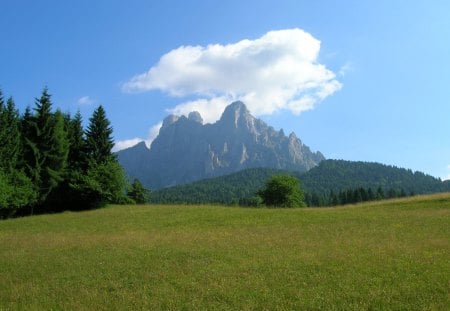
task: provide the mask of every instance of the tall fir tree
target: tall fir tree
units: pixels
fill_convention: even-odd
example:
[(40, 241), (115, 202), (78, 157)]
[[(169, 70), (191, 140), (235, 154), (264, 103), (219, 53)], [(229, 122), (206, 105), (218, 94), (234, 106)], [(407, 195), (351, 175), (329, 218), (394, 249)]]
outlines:
[(26, 135), (25, 142), (27, 151), (28, 171), (32, 180), (38, 189), (38, 204), (43, 205), (47, 197), (54, 188), (63, 180), (64, 172), (67, 162), (68, 149), (69, 145), (64, 127), (64, 119), (61, 112), (52, 113), (52, 107), (51, 98), (47, 88), (44, 88), (41, 97), (36, 99), (34, 111), (34, 116), (28, 112), (24, 117), (24, 123)]
[(99, 106), (94, 112), (90, 120), (85, 136), (85, 148), (88, 167), (86, 174), (83, 179), (83, 183), (79, 184), (83, 193), (86, 197), (88, 202), (91, 206), (96, 207), (109, 203), (118, 203), (125, 199), (125, 188), (126, 184), (123, 170), (112, 151), (114, 143), (112, 136), (113, 130), (102, 106)]
[[(4, 119), (4, 110), (5, 110), (3, 94), (1, 88), (0, 91), (0, 142), (4, 140), (4, 137), (6, 133), (6, 127)], [(2, 158), (2, 154), (0, 151), (0, 168), (3, 156)]]
[(80, 112), (78, 111), (73, 118), (68, 118), (67, 122), (68, 136), (69, 144), (68, 163), (68, 167), (72, 170), (78, 171), (82, 171), (86, 169), (86, 157), (85, 150), (84, 133), (82, 125), (82, 117)]
[(86, 151), (89, 161), (100, 164), (108, 162), (113, 157), (112, 150), (114, 143), (112, 136), (113, 130), (108, 119), (107, 120), (106, 114), (104, 108), (100, 105), (93, 113), (92, 117), (89, 119), (90, 123), (87, 129), (86, 134)]
[(20, 156), (21, 143), (20, 120), (18, 111), (15, 107), (14, 100), (10, 97), (7, 102), (6, 107), (1, 102), (0, 115), (0, 139), (1, 143), (0, 148), (0, 167), (9, 170), (17, 169), (19, 154)]
[(21, 152), (21, 141), (20, 120), (18, 111), (15, 107), (13, 99), (9, 98), (5, 107), (2, 94), (0, 90), (0, 183), (0, 218), (12, 216), (19, 208), (33, 204), (36, 199), (36, 193), (30, 179), (21, 171), (19, 156)]
[[(3, 111), (4, 107), (4, 100), (2, 91), (0, 88), (0, 114)], [(0, 118), (0, 122), (3, 122), (1, 120)], [(1, 126), (1, 123), (0, 124)]]
[(89, 199), (85, 199), (84, 188), (84, 177), (87, 173), (87, 166), (85, 152), (84, 132), (83, 132), (81, 115), (78, 111), (72, 120), (70, 114), (64, 114), (64, 127), (67, 134), (69, 146), (67, 160), (67, 165), (64, 176), (64, 179), (52, 193), (48, 199), (50, 208), (54, 211), (71, 210), (79, 210), (86, 209), (90, 204)]
[(22, 145), (22, 149), (21, 166), (24, 170), (27, 176), (29, 176), (32, 181), (35, 182), (39, 179), (39, 170), (37, 160), (38, 159), (36, 146), (35, 142), (37, 138), (36, 137), (36, 130), (35, 126), (34, 117), (29, 106), (27, 106), (23, 115), (21, 119)]

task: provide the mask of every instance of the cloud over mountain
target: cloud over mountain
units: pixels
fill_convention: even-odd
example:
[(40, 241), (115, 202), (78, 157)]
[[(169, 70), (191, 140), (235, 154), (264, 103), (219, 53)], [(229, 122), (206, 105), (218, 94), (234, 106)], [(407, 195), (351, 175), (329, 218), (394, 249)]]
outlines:
[(315, 104), (321, 101), (341, 88), (341, 84), (336, 78), (336, 74), (318, 62), (320, 47), (320, 41), (301, 29), (287, 29), (285, 30), (271, 31), (254, 40), (245, 39), (231, 44), (213, 44), (206, 46), (182, 46), (163, 55), (158, 62), (146, 72), (135, 76), (123, 85), (123, 91), (134, 92), (153, 90), (160, 90), (176, 97), (195, 96), (195, 99), (181, 104), (169, 110), (174, 113), (185, 114), (193, 110), (199, 111), (206, 122), (212, 122), (218, 119), (225, 106), (233, 100), (243, 100), (254, 115), (270, 114), (279, 110), (288, 110), (295, 114), (314, 108)]
[(133, 146), (143, 141), (144, 141), (147, 147), (150, 147), (151, 144), (154, 139), (158, 136), (160, 128), (161, 128), (163, 122), (159, 122), (153, 126), (149, 129), (147, 137), (145, 138), (136, 137), (131, 139), (114, 141), (116, 142), (113, 148), (113, 152), (116, 152)]

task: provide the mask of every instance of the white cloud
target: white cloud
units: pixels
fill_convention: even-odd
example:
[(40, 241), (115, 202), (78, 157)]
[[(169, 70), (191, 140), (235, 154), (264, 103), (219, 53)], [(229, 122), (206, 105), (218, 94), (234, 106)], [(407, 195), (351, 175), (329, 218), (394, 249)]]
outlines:
[(147, 147), (150, 147), (153, 140), (158, 136), (160, 128), (162, 127), (162, 122), (160, 122), (150, 128), (149, 130), (147, 139), (145, 140)]
[(80, 105), (90, 105), (95, 103), (95, 101), (91, 98), (88, 96), (84, 96), (82, 97), (77, 100), (77, 104)]
[(115, 152), (131, 147), (143, 141), (143, 139), (141, 138), (135, 138), (131, 139), (118, 141), (116, 141), (112, 151)]
[(129, 92), (137, 92), (157, 89), (166, 92), (171, 96), (197, 96), (196, 100), (182, 103), (169, 110), (173, 113), (186, 114), (193, 110), (199, 111), (206, 122), (212, 122), (218, 119), (225, 106), (234, 100), (242, 100), (254, 115), (271, 114), (279, 110), (290, 110), (294, 115), (314, 108), (316, 104), (340, 89), (342, 85), (336, 78), (336, 74), (318, 62), (320, 41), (301, 29), (285, 29), (287, 30), (272, 31), (255, 40), (243, 40), (236, 43), (224, 45), (214, 44), (206, 46), (182, 46), (169, 52), (161, 57), (158, 63), (145, 73), (137, 75), (123, 85), (123, 90)]
[(356, 70), (355, 69), (354, 64), (349, 62), (349, 63), (344, 64), (339, 70), (339, 75), (343, 77), (345, 77), (347, 74), (352, 72)]
[(150, 128), (148, 133), (148, 137), (145, 139), (137, 137), (132, 139), (116, 141), (112, 151), (115, 152), (131, 147), (143, 141), (145, 142), (146, 146), (150, 148), (152, 141), (158, 136), (160, 128), (161, 128), (162, 124), (162, 122), (160, 122)]
[(210, 99), (202, 99), (186, 102), (167, 110), (169, 113), (177, 115), (188, 115), (192, 111), (196, 111), (200, 112), (204, 123), (212, 123), (218, 119), (221, 115), (226, 107), (232, 100), (232, 99), (225, 97), (217, 97)]
[[(443, 179), (441, 180), (450, 180), (450, 173), (448, 172), (447, 172), (445, 176), (441, 178)], [(447, 170), (448, 171), (450, 171), (450, 164), (446, 166)]]

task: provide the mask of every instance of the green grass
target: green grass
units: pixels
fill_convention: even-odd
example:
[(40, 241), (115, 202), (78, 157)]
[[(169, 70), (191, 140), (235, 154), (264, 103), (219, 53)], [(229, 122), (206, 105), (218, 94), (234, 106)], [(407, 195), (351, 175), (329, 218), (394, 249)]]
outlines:
[(123, 310), (154, 309), (181, 310), (252, 310), (256, 309), (285, 310), (450, 310), (450, 194), (437, 195), (326, 209), (253, 209), (207, 206), (113, 206), (95, 211), (31, 217), (0, 221), (0, 310)]

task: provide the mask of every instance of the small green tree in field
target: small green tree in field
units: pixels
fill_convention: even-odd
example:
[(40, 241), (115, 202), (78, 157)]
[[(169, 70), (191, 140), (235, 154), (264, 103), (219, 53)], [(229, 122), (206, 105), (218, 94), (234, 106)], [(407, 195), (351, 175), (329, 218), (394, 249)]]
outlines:
[(302, 207), (306, 206), (304, 199), (304, 194), (300, 187), (300, 183), (297, 178), (289, 175), (275, 175), (266, 183), (265, 188), (257, 192), (262, 199), (264, 204), (268, 206), (279, 207)]
[(134, 179), (134, 180), (131, 185), (127, 195), (131, 199), (136, 203), (138, 204), (142, 204), (148, 202), (149, 198), (149, 190), (145, 189), (141, 182), (137, 179)]

